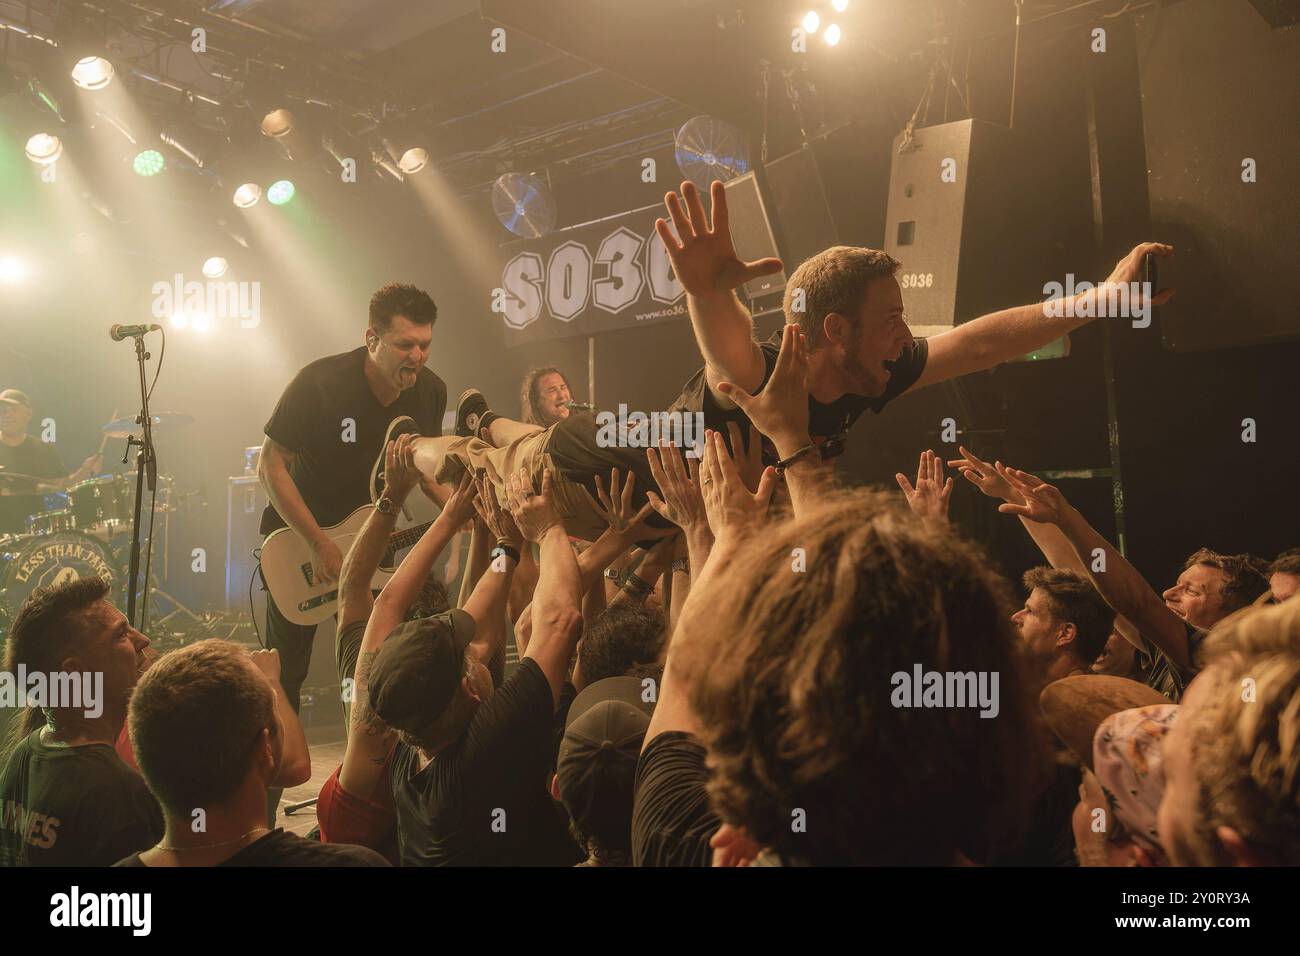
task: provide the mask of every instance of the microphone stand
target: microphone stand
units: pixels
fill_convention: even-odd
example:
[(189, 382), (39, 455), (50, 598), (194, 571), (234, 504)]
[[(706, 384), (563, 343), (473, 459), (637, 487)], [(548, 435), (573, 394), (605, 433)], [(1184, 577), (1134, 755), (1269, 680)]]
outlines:
[(142, 427), (142, 437), (128, 436), (124, 465), (132, 446), (138, 446), (136, 475), (127, 597), (127, 617), (132, 626), (142, 631), (147, 617), (149, 561), (145, 567), (145, 578), (140, 615), (138, 623), (135, 613), (137, 586), (140, 568), (142, 493), (146, 479), (151, 495), (151, 518), (153, 510), (153, 496), (156, 491), (156, 460), (152, 432), (152, 420), (148, 405), (145, 361), (151, 357), (145, 350), (142, 333), (134, 336), (141, 396), (141, 414), (136, 420)]

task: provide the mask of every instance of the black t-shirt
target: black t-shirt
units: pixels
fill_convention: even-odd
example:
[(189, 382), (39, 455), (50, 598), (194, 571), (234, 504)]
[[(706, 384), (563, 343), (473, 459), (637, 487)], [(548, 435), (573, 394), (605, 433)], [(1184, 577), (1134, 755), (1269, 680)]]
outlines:
[[(297, 455), (289, 471), (304, 501), (320, 526), (337, 524), (370, 499), (370, 474), (382, 448), (387, 428), (397, 416), (412, 416), (424, 436), (439, 436), (447, 399), (445, 383), (427, 367), (420, 370), (414, 385), (400, 393), (392, 405), (384, 406), (377, 401), (365, 376), (366, 348), (362, 348), (317, 360), (303, 368), (284, 391), (263, 431), (274, 441)], [(263, 514), (260, 531), (264, 534), (286, 525), (271, 504)]]
[[(64, 478), (68, 473), (52, 444), (45, 443), (29, 435), (18, 446), (12, 446), (0, 441), (0, 464), (5, 472), (34, 476), (40, 478)], [(26, 531), (26, 518), (45, 509), (44, 495), (0, 495), (0, 533), (22, 533)]]
[[(365, 847), (345, 844), (325, 844), (304, 838), (277, 828), (215, 866), (226, 867), (382, 867), (391, 865), (378, 853)], [(136, 852), (114, 864), (121, 867), (146, 867)]]
[(51, 746), (40, 739), (40, 729), (19, 742), (0, 773), (0, 866), (108, 866), (130, 853), (150, 847), (163, 836), (164, 824), (161, 810), (141, 776), (123, 762), (111, 745), (98, 743), (72, 747)]
[(708, 777), (704, 748), (689, 734), (671, 731), (658, 734), (640, 756), (636, 771), (632, 831), (633, 865), (638, 866), (685, 866), (708, 867), (712, 862), (712, 851), (708, 843), (723, 823), (710, 806), (706, 790)]
[[(928, 340), (920, 337), (902, 351), (898, 360), (890, 364), (891, 376), (882, 395), (872, 398), (849, 393), (828, 404), (809, 398), (809, 432), (814, 440), (830, 438), (847, 432), (868, 407), (877, 414), (891, 401), (901, 395), (920, 378), (928, 359)], [(722, 409), (708, 388), (705, 368), (701, 368), (686, 384), (670, 409), (691, 412), (704, 412), (705, 427), (727, 434), (727, 423), (733, 421), (738, 424), (746, 442), (750, 425), (748, 418), (738, 407)], [(778, 331), (760, 345), (765, 366), (760, 392), (772, 375), (780, 349), (782, 333)], [(764, 439), (764, 458), (769, 465), (780, 460), (769, 440)]]
[(554, 762), (554, 726), (563, 724), (567, 710), (556, 711), (547, 679), (535, 661), (527, 657), (493, 695), (479, 706), (464, 735), (421, 770), (417, 750), (398, 742), (390, 770), (402, 866), (574, 865), (582, 858), (549, 794), (548, 770)]

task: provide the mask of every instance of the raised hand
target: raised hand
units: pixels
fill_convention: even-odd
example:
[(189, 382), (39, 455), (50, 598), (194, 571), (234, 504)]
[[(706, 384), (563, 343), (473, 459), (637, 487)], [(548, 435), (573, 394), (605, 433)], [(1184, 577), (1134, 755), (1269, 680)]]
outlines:
[[(1133, 283), (1140, 283), (1143, 275), (1143, 267), (1145, 256), (1149, 253), (1162, 258), (1167, 258), (1173, 255), (1173, 246), (1154, 242), (1145, 242), (1136, 246), (1122, 259), (1116, 265), (1109, 276), (1096, 290), (1098, 310), (1093, 313), (1100, 316), (1107, 300), (1105, 290), (1107, 286), (1122, 285), (1129, 287)], [(1156, 306), (1164, 305), (1175, 294), (1172, 288), (1153, 290), (1149, 305)], [(1136, 301), (1130, 300), (1129, 310), (1140, 307), (1143, 301), (1140, 294)]]
[(476, 513), (475, 504), (479, 489), (470, 473), (466, 471), (462, 476), (455, 490), (443, 506), (442, 515), (452, 522), (453, 528), (460, 528), (473, 519)]
[(649, 509), (646, 505), (639, 511), (634, 511), (633, 496), (636, 479), (636, 473), (629, 471), (626, 482), (622, 484), (620, 492), (620, 475), (619, 468), (611, 468), (608, 494), (599, 474), (594, 475), (599, 501), (597, 509), (613, 531), (620, 534), (649, 513)]
[(522, 542), (523, 536), (510, 513), (499, 504), (490, 478), (484, 470), (477, 480), (478, 496), (474, 503), (475, 510), (496, 542), (504, 542), (518, 548)]
[(963, 476), (978, 488), (986, 496), (1016, 503), (1022, 503), (1024, 499), (998, 471), (997, 467), (1001, 463), (991, 464), (978, 458), (962, 446), (958, 447), (963, 458), (947, 461), (948, 466), (958, 468)]
[(705, 456), (701, 473), (701, 491), (710, 526), (716, 538), (720, 539), (727, 533), (742, 534), (752, 530), (764, 521), (775, 485), (775, 470), (770, 467), (764, 469), (757, 492), (752, 493), (746, 488), (737, 468), (718, 432), (707, 430)]
[(761, 435), (751, 423), (747, 446), (741, 439), (740, 425), (732, 420), (726, 423), (732, 453), (736, 460), (739, 473), (747, 488), (752, 492), (756, 491), (764, 468)]
[(686, 459), (673, 447), (661, 441), (661, 448), (647, 448), (647, 455), (650, 469), (663, 497), (647, 492), (649, 503), (659, 515), (688, 532), (702, 524), (707, 527), (708, 520), (699, 483), (700, 460), (694, 458)]
[(766, 385), (756, 396), (729, 382), (719, 382), (718, 390), (737, 405), (761, 432), (772, 440), (780, 454), (788, 456), (809, 444), (808, 360), (806, 338), (798, 325), (792, 323), (784, 326), (781, 346), (773, 371)]
[(384, 495), (400, 505), (420, 482), (422, 475), (414, 464), (412, 440), (415, 436), (408, 433), (401, 435), (395, 440), (388, 442), (385, 448), (384, 479)]
[(781, 271), (782, 262), (771, 257), (745, 263), (737, 257), (729, 229), (725, 192), (721, 182), (713, 182), (711, 189), (713, 221), (711, 226), (695, 183), (687, 181), (681, 184), (681, 197), (672, 191), (665, 195), (665, 204), (677, 233), (677, 238), (662, 217), (656, 221), (656, 230), (667, 251), (676, 276), (690, 296), (701, 297), (726, 293), (755, 278)]
[(534, 491), (526, 469), (521, 468), (517, 473), (508, 476), (506, 483), (507, 504), (519, 530), (529, 541), (540, 544), (547, 532), (558, 526), (562, 528), (562, 521), (554, 506), (553, 475), (550, 467), (544, 470), (540, 494)]
[(1032, 474), (1004, 466), (999, 464), (995, 466), (999, 475), (1011, 485), (1024, 499), (1023, 503), (1006, 502), (998, 507), (999, 512), (1021, 516), (1040, 523), (1060, 524), (1070, 507), (1069, 503), (1055, 486), (1046, 483)]
[(896, 480), (903, 492), (910, 508), (922, 520), (947, 524), (953, 481), (950, 476), (945, 481), (942, 461), (933, 451), (926, 449), (920, 456), (915, 488), (902, 473), (896, 474)]

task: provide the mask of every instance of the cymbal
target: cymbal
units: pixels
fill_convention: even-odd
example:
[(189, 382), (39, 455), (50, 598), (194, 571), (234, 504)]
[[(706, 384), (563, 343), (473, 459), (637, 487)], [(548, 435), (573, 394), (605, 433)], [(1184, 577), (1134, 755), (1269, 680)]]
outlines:
[[(119, 419), (109, 423), (102, 427), (103, 434), (111, 438), (124, 438), (139, 434), (142, 430), (142, 426), (133, 417)], [(193, 415), (179, 413), (161, 413), (152, 416), (152, 429), (172, 429), (184, 426), (193, 422)]]
[(58, 490), (57, 486), (45, 479), (34, 476), (0, 470), (0, 494), (16, 495), (37, 494)]

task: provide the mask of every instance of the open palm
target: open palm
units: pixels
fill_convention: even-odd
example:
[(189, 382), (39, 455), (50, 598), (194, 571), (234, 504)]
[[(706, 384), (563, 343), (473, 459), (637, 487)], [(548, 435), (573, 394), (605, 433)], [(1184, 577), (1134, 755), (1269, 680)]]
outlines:
[(656, 220), (656, 230), (667, 251), (676, 276), (688, 293), (698, 297), (730, 291), (757, 277), (774, 273), (782, 268), (781, 260), (771, 257), (749, 262), (740, 261), (736, 253), (730, 232), (724, 187), (721, 182), (713, 182), (711, 189), (713, 220), (711, 226), (698, 189), (694, 183), (688, 181), (681, 184), (681, 196), (671, 191), (664, 197), (677, 237), (663, 218)]

